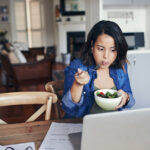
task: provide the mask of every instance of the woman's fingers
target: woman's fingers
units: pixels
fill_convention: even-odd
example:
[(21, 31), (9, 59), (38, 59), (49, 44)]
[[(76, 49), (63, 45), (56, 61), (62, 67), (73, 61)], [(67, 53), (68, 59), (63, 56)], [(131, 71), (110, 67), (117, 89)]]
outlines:
[(126, 104), (126, 101), (124, 97), (122, 97), (122, 99), (119, 105), (118, 106), (117, 105), (115, 109), (117, 110), (118, 109), (122, 107)]
[(78, 83), (83, 85), (88, 83), (90, 78), (88, 72), (86, 71), (84, 71), (80, 69), (78, 69), (77, 73), (75, 75), (75, 79), (77, 82)]
[(119, 91), (117, 92), (122, 94), (122, 99), (120, 103), (115, 109), (116, 110), (122, 107), (127, 103), (128, 99), (128, 94), (122, 90), (117, 90)]
[(77, 77), (81, 76), (81, 75), (84, 71), (79, 68), (78, 67), (77, 73), (76, 71), (75, 76), (79, 76)]

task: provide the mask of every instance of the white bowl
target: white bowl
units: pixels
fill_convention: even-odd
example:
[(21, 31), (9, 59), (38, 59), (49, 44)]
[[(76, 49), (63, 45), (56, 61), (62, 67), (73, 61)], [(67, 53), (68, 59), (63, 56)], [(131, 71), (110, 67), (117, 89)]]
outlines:
[(120, 97), (114, 98), (104, 98), (96, 95), (98, 94), (95, 93), (99, 92), (103, 92), (104, 94), (109, 91), (112, 95), (113, 93), (118, 91), (111, 89), (101, 89), (103, 90), (98, 90), (94, 92), (94, 94), (95, 100), (98, 106), (99, 106), (104, 110), (114, 110), (116, 106), (120, 104), (122, 97), (122, 96), (119, 92), (118, 95)]

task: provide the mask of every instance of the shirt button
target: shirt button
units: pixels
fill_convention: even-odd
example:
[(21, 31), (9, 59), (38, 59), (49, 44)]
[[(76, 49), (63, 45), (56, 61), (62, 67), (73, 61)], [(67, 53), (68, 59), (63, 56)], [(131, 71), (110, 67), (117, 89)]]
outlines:
[(83, 93), (84, 94), (86, 94), (85, 90)]

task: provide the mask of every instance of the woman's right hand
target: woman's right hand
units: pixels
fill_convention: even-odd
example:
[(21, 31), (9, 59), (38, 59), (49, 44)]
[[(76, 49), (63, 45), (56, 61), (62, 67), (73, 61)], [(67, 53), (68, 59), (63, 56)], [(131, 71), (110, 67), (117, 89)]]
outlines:
[(79, 85), (84, 85), (88, 83), (90, 79), (90, 77), (87, 71), (84, 71), (78, 68), (77, 72), (75, 74), (75, 79), (76, 83), (81, 84)]

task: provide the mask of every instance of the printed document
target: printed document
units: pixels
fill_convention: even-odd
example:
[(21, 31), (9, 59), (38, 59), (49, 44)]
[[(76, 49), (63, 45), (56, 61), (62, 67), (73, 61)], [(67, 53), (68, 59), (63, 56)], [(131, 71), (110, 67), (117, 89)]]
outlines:
[(39, 149), (40, 150), (75, 150), (74, 147), (71, 142), (69, 136), (69, 134), (74, 133), (82, 132), (82, 124), (70, 123), (57, 123), (53, 122), (50, 127)]
[(35, 150), (35, 146), (34, 142), (30, 142), (26, 143), (22, 143), (18, 144), (7, 145), (1, 146), (0, 144), (0, 150)]

